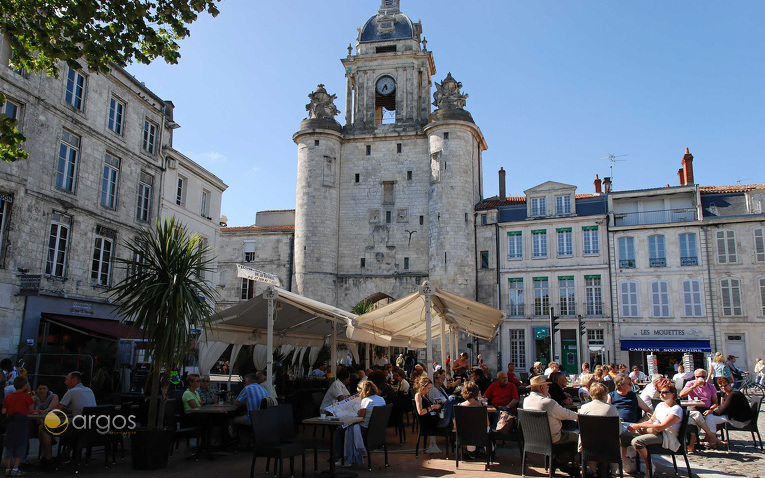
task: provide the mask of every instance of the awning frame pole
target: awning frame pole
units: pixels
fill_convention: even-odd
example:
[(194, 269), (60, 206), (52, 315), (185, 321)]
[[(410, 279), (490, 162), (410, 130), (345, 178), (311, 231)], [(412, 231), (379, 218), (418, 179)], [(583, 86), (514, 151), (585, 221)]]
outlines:
[(443, 370), (445, 370), (446, 356), (446, 330), (444, 318), (442, 315), (439, 319), (440, 319), (440, 341), (441, 359), (440, 364)]
[(334, 378), (336, 377), (337, 371), (337, 323), (333, 321), (332, 324), (332, 333), (330, 341), (331, 351), (331, 372)]
[(269, 385), (273, 384), (273, 345), (274, 323), (275, 306), (274, 301), (278, 297), (278, 293), (273, 286), (269, 286), (264, 293), (264, 297), (267, 299), (268, 303), (267, 339), (267, 362), (266, 360), (267, 368), (267, 382)]
[(425, 363), (428, 377), (433, 378), (433, 368), (432, 364), (433, 354), (432, 347), (433, 345), (431, 325), (432, 327), (431, 308), (431, 299), (432, 289), (430, 284), (428, 281), (424, 281), (420, 288), (420, 294), (424, 296), (425, 306), (426, 332), (426, 356)]

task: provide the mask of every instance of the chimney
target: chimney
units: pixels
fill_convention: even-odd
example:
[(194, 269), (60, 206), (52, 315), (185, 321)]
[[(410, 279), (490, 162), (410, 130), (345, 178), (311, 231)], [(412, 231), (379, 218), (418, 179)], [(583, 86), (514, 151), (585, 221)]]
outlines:
[(506, 171), (505, 171), (502, 166), (499, 171), (499, 199), (501, 200), (505, 200), (506, 198)]
[(609, 177), (604, 177), (603, 182), (604, 192), (607, 193), (611, 193), (612, 187), (611, 178)]
[(689, 184), (694, 184), (693, 166), (692, 165), (693, 159), (693, 155), (689, 153), (689, 148), (685, 148), (685, 155), (683, 156), (682, 163), (684, 174), (684, 184), (691, 185)]
[(684, 169), (682, 168), (680, 168), (677, 173), (678, 175), (679, 181), (679, 185), (685, 185), (685, 178)]
[(601, 184), (602, 183), (597, 174), (596, 173), (596, 177), (594, 181), (595, 194), (600, 194), (602, 193)]

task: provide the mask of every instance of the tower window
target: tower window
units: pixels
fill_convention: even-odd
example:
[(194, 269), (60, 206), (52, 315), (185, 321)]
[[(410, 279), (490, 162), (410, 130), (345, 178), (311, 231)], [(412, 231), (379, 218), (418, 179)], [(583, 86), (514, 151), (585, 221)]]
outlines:
[(412, 171), (410, 170), (408, 171), (407, 172), (407, 180), (411, 181), (412, 179)]
[(404, 269), (407, 270), (409, 269), (409, 257), (405, 257), (404, 260)]
[(481, 269), (488, 269), (489, 267), (489, 252), (487, 251), (481, 251), (480, 254), (481, 265)]
[(394, 195), (394, 181), (383, 181), (383, 204), (395, 204)]
[(360, 261), (360, 266), (361, 268), (365, 268), (365, 258), (361, 258)]
[(357, 173), (355, 175), (355, 182), (358, 183), (359, 183), (360, 179), (360, 175), (361, 174)]
[(424, 216), (420, 215), (419, 218), (419, 224), (422, 225), (424, 224)]
[(366, 145), (366, 154), (367, 156), (371, 155), (371, 145)]
[(468, 213), (465, 213), (465, 221), (467, 224), (468, 220)]
[(401, 143), (397, 143), (397, 153), (402, 153), (402, 145)]
[(396, 46), (394, 45), (386, 45), (384, 46), (380, 46), (376, 47), (376, 53), (380, 53), (395, 52), (396, 50)]
[(392, 215), (391, 211), (386, 211), (386, 223), (390, 224), (392, 221)]
[(444, 132), (443, 135), (443, 139), (449, 139), (449, 132)]
[(320, 142), (320, 140), (315, 140), (314, 143), (315, 146), (319, 146)]
[(448, 263), (447, 262), (447, 254), (448, 253), (444, 252), (444, 264)]

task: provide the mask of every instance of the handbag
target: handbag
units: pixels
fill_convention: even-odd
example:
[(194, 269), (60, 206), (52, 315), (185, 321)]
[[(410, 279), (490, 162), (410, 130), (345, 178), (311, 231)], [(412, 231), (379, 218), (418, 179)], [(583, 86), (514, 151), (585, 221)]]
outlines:
[(506, 411), (501, 411), (499, 417), (497, 424), (496, 431), (501, 434), (507, 435), (515, 431), (517, 424), (517, 418), (508, 412)]

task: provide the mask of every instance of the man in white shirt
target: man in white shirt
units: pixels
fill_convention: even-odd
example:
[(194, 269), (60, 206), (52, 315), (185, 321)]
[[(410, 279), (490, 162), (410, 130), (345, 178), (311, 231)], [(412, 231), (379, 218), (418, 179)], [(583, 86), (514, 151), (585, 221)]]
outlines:
[(557, 362), (551, 361), (548, 366), (545, 370), (543, 375), (549, 378), (552, 373), (559, 371), (559, 365)]
[(535, 376), (530, 379), (530, 393), (523, 403), (523, 409), (546, 411), (552, 437), (553, 445), (569, 445), (562, 448), (555, 456), (553, 462), (553, 474), (556, 466), (573, 477), (579, 477), (579, 467), (568, 463), (573, 461), (577, 452), (578, 433), (562, 429), (562, 420), (569, 420), (576, 421), (578, 417), (577, 413), (563, 407), (549, 397), (548, 388), (550, 384), (543, 376)]
[(685, 380), (690, 380), (694, 378), (694, 371), (692, 370), (686, 372), (683, 365), (679, 364), (677, 369), (677, 373), (672, 377), (672, 381), (675, 382), (681, 378)]
[(350, 380), (350, 374), (346, 368), (337, 373), (337, 379), (332, 382), (324, 396), (324, 397), (320, 406), (320, 413), (323, 413), (325, 408), (331, 405), (333, 402), (345, 399), (350, 395), (347, 386)]
[(629, 375), (630, 380), (631, 379), (633, 383), (640, 382), (644, 382), (648, 380), (648, 376), (641, 371), (640, 371), (638, 366), (634, 366), (632, 367), (632, 371)]

